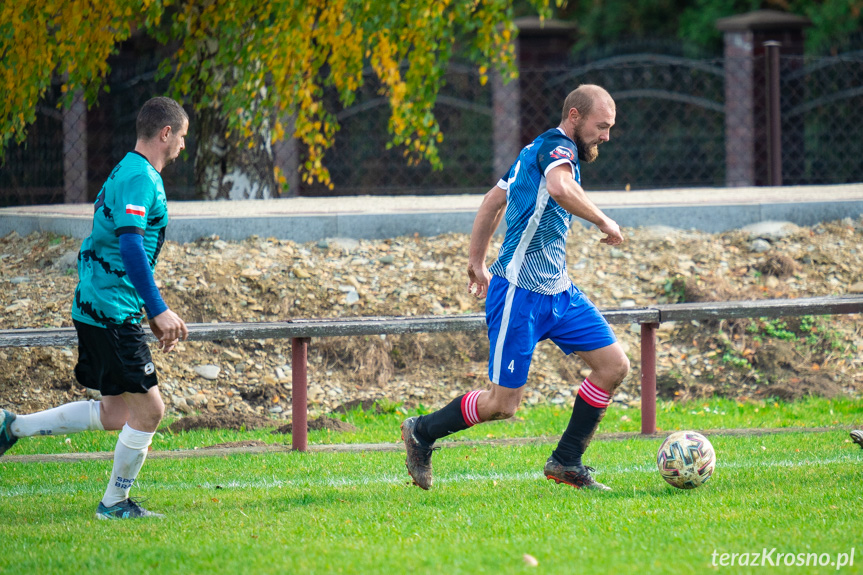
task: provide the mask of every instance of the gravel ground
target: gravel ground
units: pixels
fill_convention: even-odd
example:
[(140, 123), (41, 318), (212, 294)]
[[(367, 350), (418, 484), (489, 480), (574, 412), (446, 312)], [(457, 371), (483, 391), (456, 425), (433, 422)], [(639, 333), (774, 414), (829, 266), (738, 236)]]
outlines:
[[(256, 237), (240, 242), (226, 242), (215, 236), (191, 244), (166, 243), (155, 274), (167, 303), (188, 322), (273, 321), (295, 318), (481, 313), (484, 305), (466, 292), (467, 235), (449, 234), (431, 238), (407, 237), (377, 241), (337, 239), (305, 244)], [(603, 309), (649, 306), (660, 302), (809, 297), (863, 292), (863, 221), (847, 219), (811, 227), (783, 226), (754, 232), (743, 230), (714, 234), (655, 227), (624, 230), (628, 241), (614, 249), (599, 243), (596, 230), (575, 229), (568, 246), (570, 277)], [(863, 331), (858, 315), (776, 321), (743, 320), (661, 325), (658, 338), (658, 385), (661, 398), (682, 399), (719, 395), (748, 400), (862, 393), (863, 377), (857, 352), (863, 345)], [(374, 399), (413, 406), (438, 407), (465, 391), (486, 385), (487, 340), (484, 332), (312, 339), (309, 352), (309, 396), (312, 416), (331, 412), (347, 402)], [(290, 416), (291, 390), (290, 343), (283, 340), (183, 342), (173, 354), (153, 352), (166, 402), (171, 413), (234, 413), (282, 419)], [(80, 240), (44, 234), (21, 237), (14, 233), (0, 239), (0, 329), (71, 326), (69, 309), (76, 282), (75, 263)], [(78, 351), (73, 348), (0, 348), (0, 406), (23, 414), (87, 396), (71, 374)], [(526, 403), (571, 404), (586, 367), (576, 359), (563, 357), (553, 345), (543, 341), (537, 349), (525, 398)], [(621, 405), (638, 406), (639, 326), (614, 326), (632, 362), (632, 371), (614, 399)], [(496, 254), (499, 237), (489, 253)]]

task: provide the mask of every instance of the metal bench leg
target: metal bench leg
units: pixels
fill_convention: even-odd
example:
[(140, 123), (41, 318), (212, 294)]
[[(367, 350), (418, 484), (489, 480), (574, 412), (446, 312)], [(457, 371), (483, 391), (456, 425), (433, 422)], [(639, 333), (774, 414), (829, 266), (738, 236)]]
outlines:
[(309, 338), (292, 338), (292, 449), (299, 451), (307, 452), (307, 440), (308, 430), (307, 415), (308, 411), (307, 392), (307, 358)]
[(641, 434), (652, 434), (656, 432), (656, 330), (658, 323), (643, 323), (641, 327), (641, 403), (642, 417)]

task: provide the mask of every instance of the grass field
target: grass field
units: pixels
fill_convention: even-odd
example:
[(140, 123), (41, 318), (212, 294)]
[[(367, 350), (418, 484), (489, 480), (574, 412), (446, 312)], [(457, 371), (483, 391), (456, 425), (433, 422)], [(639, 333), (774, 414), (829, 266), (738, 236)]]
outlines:
[[(544, 480), (540, 470), (554, 443), (482, 446), (449, 443), (434, 456), (436, 487), (428, 493), (408, 484), (403, 452), (270, 453), (148, 461), (133, 495), (146, 499), (145, 506), (168, 515), (166, 519), (102, 523), (92, 516), (109, 472), (106, 460), (69, 463), (21, 463), (0, 459), (0, 573), (440, 573), (657, 573), (752, 572), (752, 566), (727, 566), (731, 555), (767, 551), (766, 572), (815, 573), (833, 571), (863, 573), (863, 549), (851, 550), (860, 544), (863, 474), (863, 451), (848, 441), (848, 426), (861, 427), (862, 402), (813, 400), (793, 404), (714, 402), (660, 407), (659, 426), (668, 431), (679, 428), (834, 427), (832, 431), (739, 436), (710, 435), (718, 457), (715, 475), (705, 487), (683, 492), (666, 485), (656, 473), (654, 458), (661, 438), (595, 441), (586, 461), (598, 469), (596, 477), (614, 488), (610, 493), (582, 492)], [(565, 423), (568, 412), (545, 407), (519, 411), (519, 421), (477, 426), (460, 438), (554, 436)], [(355, 411), (347, 415), (361, 430), (339, 436), (314, 432), (311, 442), (397, 442), (401, 412), (373, 415)], [(8, 455), (112, 449), (115, 435), (88, 433), (70, 437), (22, 440)], [(160, 451), (251, 438), (290, 443), (290, 438), (260, 431), (160, 434), (153, 446)], [(637, 431), (637, 410), (610, 410), (601, 431)], [(539, 562), (535, 568), (524, 560), (525, 553)], [(791, 567), (780, 554), (794, 554)]]

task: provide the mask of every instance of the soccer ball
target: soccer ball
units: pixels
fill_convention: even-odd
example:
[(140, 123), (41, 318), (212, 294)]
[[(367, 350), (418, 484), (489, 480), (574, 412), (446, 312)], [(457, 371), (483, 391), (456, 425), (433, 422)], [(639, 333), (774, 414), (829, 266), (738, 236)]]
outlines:
[(708, 481), (714, 471), (716, 458), (714, 449), (708, 439), (699, 433), (692, 431), (677, 431), (668, 436), (662, 444), (657, 454), (657, 465), (661, 475), (670, 485), (682, 489), (693, 489)]

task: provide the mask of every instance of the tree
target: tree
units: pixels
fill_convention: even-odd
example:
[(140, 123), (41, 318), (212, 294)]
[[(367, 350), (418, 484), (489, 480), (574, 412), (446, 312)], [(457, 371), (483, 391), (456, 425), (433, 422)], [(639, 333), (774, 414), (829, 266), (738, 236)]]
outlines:
[[(93, 103), (108, 70), (106, 60), (118, 42), (128, 37), (133, 26), (139, 26), (162, 42), (179, 45), (174, 57), (163, 63), (162, 73), (170, 76), (174, 94), (195, 109), (199, 149), (196, 161), (196, 186), (201, 197), (268, 197), (276, 193), (271, 143), (290, 135), (300, 140), (306, 148), (303, 178), (331, 184), (323, 159), (339, 128), (334, 111), (324, 106), (324, 89), (335, 88), (342, 105), (349, 106), (363, 79), (363, 68), (370, 66), (392, 108), (389, 124), (392, 145), (403, 147), (408, 162), (427, 161), (439, 166), (437, 146), (443, 140), (433, 109), (446, 67), (458, 45), (459, 55), (478, 64), (484, 81), (491, 66), (510, 77), (514, 75), (512, 0), (135, 0), (20, 0), (4, 3), (0, 11), (0, 52), (3, 56), (2, 85), (13, 97), (0, 104), (1, 145), (24, 139), (27, 124), (34, 120), (36, 104), (49, 86), (53, 74), (64, 75), (64, 91), (83, 86), (88, 103)], [(545, 17), (551, 14), (550, 0), (529, 0), (528, 4)], [(294, 134), (284, 133), (288, 119)]]
[(56, 77), (62, 78), (63, 102), (68, 105), (77, 90), (82, 89), (88, 101), (95, 101), (101, 82), (108, 70), (107, 59), (119, 42), (128, 38), (134, 25), (158, 25), (162, 12), (161, 3), (156, 0), (105, 0), (98, 2), (87, 0), (25, 0), (0, 3), (0, 83), (4, 96), (0, 100), (0, 160), (8, 143), (13, 140), (20, 142), (25, 138), (27, 126), (35, 120), (37, 105)]
[(807, 32), (807, 52), (824, 52), (846, 40), (861, 28), (863, 21), (863, 0), (594, 0), (590, 2), (571, 2), (561, 11), (560, 18), (578, 23), (579, 38), (577, 48), (591, 47), (633, 38), (671, 38), (675, 36), (701, 46), (721, 50), (723, 39), (721, 32), (716, 27), (716, 21), (720, 18), (762, 9), (786, 11), (811, 18), (813, 25)]

